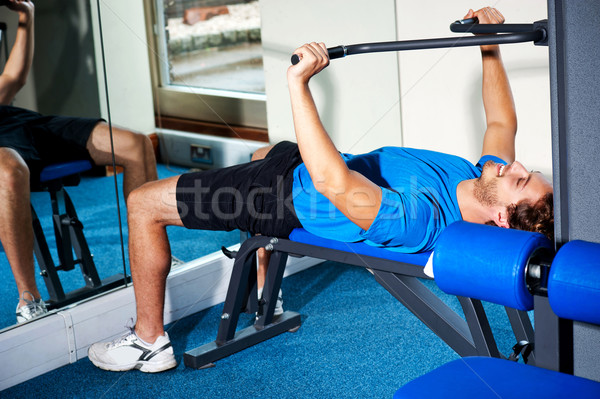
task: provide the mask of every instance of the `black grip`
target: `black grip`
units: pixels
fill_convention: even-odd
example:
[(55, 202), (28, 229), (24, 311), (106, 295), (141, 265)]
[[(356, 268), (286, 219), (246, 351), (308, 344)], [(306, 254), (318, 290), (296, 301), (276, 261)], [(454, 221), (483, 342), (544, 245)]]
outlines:
[(337, 47), (328, 48), (328, 54), (330, 59), (334, 59), (341, 58), (345, 57), (346, 53), (345, 47), (343, 46), (335, 46)]
[(458, 24), (463, 25), (467, 24), (468, 25), (474, 24), (478, 24), (478, 18), (476, 17), (472, 18), (471, 18), (459, 20), (456, 21), (452, 24)]
[[(329, 59), (334, 59), (341, 58), (345, 57), (346, 53), (345, 48), (344, 46), (335, 46), (337, 47), (327, 48)], [(296, 65), (300, 60), (299, 56), (297, 54), (293, 54), (291, 57), (291, 61), (292, 65)]]

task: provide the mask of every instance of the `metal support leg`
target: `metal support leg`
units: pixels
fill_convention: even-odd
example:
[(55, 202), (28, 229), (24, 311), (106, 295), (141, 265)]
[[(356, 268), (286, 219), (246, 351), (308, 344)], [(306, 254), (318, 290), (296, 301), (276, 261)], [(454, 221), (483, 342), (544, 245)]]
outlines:
[[(50, 297), (46, 302), (49, 309), (53, 309), (64, 306), (123, 285), (131, 280), (122, 274), (117, 274), (101, 280), (96, 268), (83, 232), (83, 225), (79, 220), (73, 204), (66, 190), (58, 183), (51, 182), (48, 189), (50, 195), (53, 215), (52, 217), (58, 256), (60, 264), (56, 265), (51, 254), (41, 225), (33, 206), (31, 207), (32, 213), (34, 236), (34, 252)], [(58, 272), (74, 270), (75, 265), (79, 265), (84, 282), (84, 287), (65, 293)]]
[[(79, 263), (86, 286), (92, 288), (99, 288), (102, 284), (96, 268), (86, 240), (83, 234), (83, 225), (78, 218), (75, 208), (70, 198), (64, 189), (61, 189), (66, 213), (62, 219), (62, 224), (67, 226), (70, 246), (75, 253), (76, 257), (73, 263)], [(70, 253), (71, 248), (65, 250)], [(68, 235), (64, 234), (63, 239)]]
[(48, 303), (52, 302), (57, 303), (65, 300), (65, 293), (61, 283), (52, 257), (39, 219), (32, 205), (31, 207), (34, 236), (34, 251), (41, 273), (40, 273), (44, 280), (49, 296)]
[(216, 340), (185, 353), (183, 362), (186, 366), (198, 369), (210, 365), (215, 361), (235, 353), (287, 331), (295, 330), (301, 325), (301, 319), (298, 313), (288, 311), (271, 321), (274, 307), (284, 271), (286, 255), (276, 252), (272, 256), (263, 293), (267, 299), (263, 307), (264, 314), (259, 317), (259, 321), (254, 325), (236, 332), (237, 325), (242, 307), (252, 301), (258, 302), (256, 291), (256, 250), (268, 244), (270, 238), (262, 236), (256, 236), (245, 241), (238, 252), (235, 261)]
[(263, 289), (263, 302), (258, 314), (258, 318), (255, 324), (256, 328), (264, 328), (264, 326), (270, 324), (273, 320), (273, 315), (282, 281), (288, 256), (284, 253), (275, 250), (271, 255), (270, 261)]
[[(506, 312), (517, 342), (526, 341), (535, 345), (535, 337), (534, 330), (527, 312), (508, 307), (505, 307)], [(528, 364), (535, 365), (535, 351), (532, 351), (528, 358)]]
[[(237, 255), (234, 265), (220, 323), (216, 341), (219, 346), (233, 339), (243, 304), (245, 306), (248, 300), (248, 286), (250, 285), (249, 278), (251, 274), (251, 270), (256, 270), (256, 259), (255, 252), (257, 248), (247, 249), (244, 244)], [(253, 273), (254, 279), (256, 279), (256, 273)]]
[(458, 296), (459, 301), (463, 309), (471, 334), (475, 346), (479, 356), (486, 356), (490, 357), (503, 358), (499, 351), (483, 306), (480, 300)]
[(377, 281), (435, 333), (455, 351), (461, 356), (474, 356), (478, 354), (467, 323), (416, 278), (377, 270), (372, 270)]

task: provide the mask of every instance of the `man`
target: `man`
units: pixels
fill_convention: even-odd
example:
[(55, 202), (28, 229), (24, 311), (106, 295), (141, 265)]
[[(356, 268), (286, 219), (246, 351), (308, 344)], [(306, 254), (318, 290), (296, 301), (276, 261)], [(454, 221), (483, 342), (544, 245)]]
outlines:
[[(497, 46), (482, 46), (483, 80), (483, 99), (487, 122), (481, 161), (476, 166), (459, 157), (422, 150), (388, 147), (358, 156), (339, 153), (322, 125), (308, 85), (310, 79), (329, 64), (325, 44), (312, 43), (295, 50), (301, 61), (288, 69), (288, 79), (295, 129), (298, 145), (286, 142), (258, 151), (255, 162), (222, 170), (184, 175), (148, 184), (133, 192), (129, 200), (130, 261), (137, 305), (137, 323), (128, 334), (112, 342), (92, 344), (88, 353), (90, 360), (100, 368), (117, 371), (138, 368), (142, 371), (156, 372), (175, 367), (176, 363), (168, 336), (163, 329), (165, 283), (169, 270), (169, 246), (165, 230), (167, 225), (204, 229), (225, 230), (237, 228), (254, 233), (287, 237), (294, 228), (302, 227), (319, 236), (350, 242), (359, 241), (403, 252), (415, 252), (432, 249), (438, 236), (445, 226), (457, 220), (519, 228), (548, 233), (552, 232), (552, 186), (541, 174), (528, 172), (520, 163), (514, 162), (515, 152), (516, 116), (510, 88)], [(466, 18), (477, 17), (481, 23), (504, 23), (504, 18), (497, 10), (488, 7), (474, 12), (470, 10)]]
[[(19, 300), (16, 313), (18, 323), (30, 320), (48, 312), (36, 285), (33, 256), (33, 242), (32, 217), (30, 207), (30, 182), (35, 184), (42, 168), (49, 164), (71, 160), (87, 159), (98, 165), (112, 165), (112, 159), (109, 127), (102, 119), (93, 119), (46, 116), (9, 105), (25, 83), (32, 64), (34, 48), (34, 4), (28, 0), (7, 0), (6, 7), (18, 13), (19, 22), (15, 42), (0, 79), (0, 238), (13, 273), (19, 294)], [(152, 144), (147, 136), (118, 128), (112, 128), (116, 163), (124, 168), (123, 194), (127, 198), (132, 190), (146, 182), (157, 179), (156, 164)]]

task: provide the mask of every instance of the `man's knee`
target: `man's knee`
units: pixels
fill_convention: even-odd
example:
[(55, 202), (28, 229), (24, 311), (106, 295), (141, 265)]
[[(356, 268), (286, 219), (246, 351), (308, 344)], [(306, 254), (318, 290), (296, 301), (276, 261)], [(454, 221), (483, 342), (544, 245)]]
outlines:
[(29, 187), (30, 174), (27, 166), (20, 156), (17, 153), (13, 154), (14, 150), (9, 150), (0, 152), (0, 181), (4, 189), (12, 189), (12, 190), (24, 187)]
[(147, 189), (142, 185), (131, 192), (127, 198), (128, 217), (143, 217), (144, 214), (148, 213), (149, 207), (150, 209), (148, 198), (149, 194)]
[(251, 161), (254, 161), (264, 159), (269, 152), (274, 146), (273, 145), (269, 145), (269, 146), (262, 147), (257, 150), (252, 154)]
[(127, 199), (128, 219), (134, 221), (140, 219), (162, 223), (170, 225), (174, 224), (177, 225), (180, 221), (175, 192), (177, 179), (175, 178), (170, 178), (146, 183), (132, 191)]
[[(119, 160), (128, 161), (145, 160), (144, 154), (149, 151), (153, 151), (152, 143), (150, 139), (147, 135), (120, 128), (113, 127), (112, 131), (115, 155)], [(110, 132), (106, 123), (99, 123), (94, 130), (88, 141), (88, 149), (97, 150), (103, 151), (110, 149)]]

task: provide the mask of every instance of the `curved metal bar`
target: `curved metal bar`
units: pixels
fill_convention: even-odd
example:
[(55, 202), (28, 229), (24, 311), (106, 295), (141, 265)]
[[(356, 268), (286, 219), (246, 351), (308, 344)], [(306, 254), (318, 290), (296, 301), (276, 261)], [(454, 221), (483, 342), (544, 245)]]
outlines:
[(457, 22), (450, 24), (450, 31), (457, 33), (513, 33), (530, 32), (534, 30), (533, 24), (474, 24), (456, 23)]
[[(545, 32), (542, 30), (505, 34), (481, 36), (449, 38), (438, 38), (417, 40), (382, 42), (368, 43), (334, 47), (328, 49), (330, 59), (342, 58), (348, 55), (353, 55), (367, 53), (395, 51), (415, 50), (473, 46), (520, 43), (525, 42), (536, 42), (545, 39)], [(298, 56), (294, 54), (291, 60), (292, 64), (296, 65), (299, 61)]]
[(543, 36), (543, 32), (539, 31), (505, 34), (490, 36), (458, 37), (459, 38), (438, 38), (417, 40), (390, 42), (369, 43), (352, 45), (345, 46), (347, 56), (348, 55), (377, 52), (415, 50), (439, 48), (444, 48), (474, 46), (498, 44), (505, 44), (526, 42), (540, 40)]

